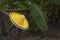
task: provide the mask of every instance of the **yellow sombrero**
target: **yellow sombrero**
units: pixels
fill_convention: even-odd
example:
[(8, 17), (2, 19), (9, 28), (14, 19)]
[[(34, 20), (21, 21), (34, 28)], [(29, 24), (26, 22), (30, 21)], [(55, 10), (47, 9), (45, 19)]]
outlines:
[(29, 25), (27, 20), (25, 16), (23, 14), (15, 12), (10, 12), (9, 16), (13, 24), (15, 25), (19, 28), (23, 29), (24, 30), (28, 29)]

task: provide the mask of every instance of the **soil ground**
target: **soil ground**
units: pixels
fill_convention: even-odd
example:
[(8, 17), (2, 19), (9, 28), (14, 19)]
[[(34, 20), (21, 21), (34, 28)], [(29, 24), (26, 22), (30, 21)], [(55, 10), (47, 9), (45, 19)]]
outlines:
[[(39, 32), (41, 31), (36, 32), (32, 31), (28, 32), (26, 32), (22, 35), (25, 36), (21, 39), (24, 40), (60, 40), (60, 25), (59, 25), (55, 23), (47, 25), (49, 26), (49, 28), (48, 32)], [(3, 36), (2, 35), (1, 40), (12, 40), (16, 40), (16, 36), (14, 32), (13, 34), (11, 31), (10, 36), (12, 38), (9, 39), (9, 37)]]

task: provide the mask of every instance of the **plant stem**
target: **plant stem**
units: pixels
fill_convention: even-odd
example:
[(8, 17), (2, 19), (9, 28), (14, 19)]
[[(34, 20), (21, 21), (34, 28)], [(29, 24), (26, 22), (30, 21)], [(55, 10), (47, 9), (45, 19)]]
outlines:
[(1, 13), (0, 16), (1, 16), (1, 20), (2, 30), (2, 34), (6, 34), (7, 33), (7, 29), (6, 29), (8, 26), (8, 24), (5, 18), (4, 14)]
[(22, 40), (22, 30), (18, 28), (17, 40)]
[(8, 12), (2, 11), (1, 12), (9, 16)]
[(41, 7), (43, 7), (43, 1), (45, 0), (41, 0)]

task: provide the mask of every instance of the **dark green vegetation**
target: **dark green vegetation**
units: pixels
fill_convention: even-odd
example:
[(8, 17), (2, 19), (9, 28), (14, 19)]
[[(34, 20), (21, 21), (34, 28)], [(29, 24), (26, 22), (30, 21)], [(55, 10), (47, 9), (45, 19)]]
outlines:
[[(8, 12), (11, 12), (11, 11), (17, 11), (20, 12), (21, 10), (18, 9), (24, 9), (24, 11), (21, 12), (25, 15), (26, 15), (27, 18), (28, 19), (30, 26), (29, 26), (32, 30), (35, 30), (35, 31), (42, 30), (42, 31), (48, 31), (48, 25), (49, 23), (57, 23), (57, 24), (60, 24), (60, 0), (0, 0), (0, 10), (4, 10)], [(3, 32), (6, 32), (13, 25), (10, 20), (9, 17), (7, 15), (4, 16), (4, 14), (0, 13), (1, 14), (0, 16), (2, 16), (4, 18), (5, 17), (6, 20), (8, 21), (6, 21), (3, 19), (2, 24), (6, 23), (6, 26), (7, 28), (3, 29), (6, 30), (6, 31)], [(0, 28), (0, 33), (1, 33), (1, 28)], [(13, 9), (16, 9), (16, 10), (13, 10)], [(7, 24), (6, 22), (8, 22)], [(8, 26), (7, 25), (8, 25)], [(3, 27), (4, 28), (4, 27)], [(15, 29), (16, 29), (16, 28)]]

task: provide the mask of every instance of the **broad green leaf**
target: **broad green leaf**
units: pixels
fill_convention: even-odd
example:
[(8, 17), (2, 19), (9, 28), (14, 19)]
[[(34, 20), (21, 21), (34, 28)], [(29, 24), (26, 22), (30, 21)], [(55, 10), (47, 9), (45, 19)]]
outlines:
[(37, 5), (33, 4), (32, 5), (31, 4), (29, 8), (30, 8), (31, 17), (32, 16), (35, 22), (39, 28), (43, 31), (47, 31), (48, 29), (47, 25), (47, 21), (45, 17), (47, 16), (44, 14), (47, 14), (42, 12), (45, 12), (41, 10)]

